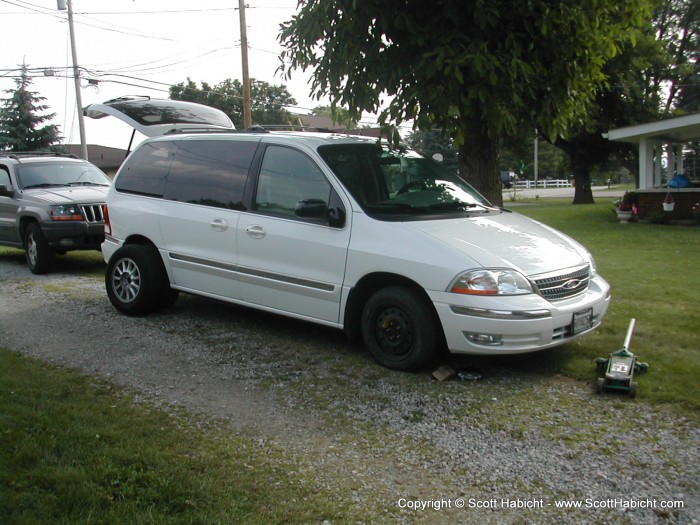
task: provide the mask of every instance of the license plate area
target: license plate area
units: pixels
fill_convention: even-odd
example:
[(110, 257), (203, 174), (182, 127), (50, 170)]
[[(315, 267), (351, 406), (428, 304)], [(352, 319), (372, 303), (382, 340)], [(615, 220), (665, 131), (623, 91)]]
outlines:
[(571, 327), (571, 334), (577, 334), (587, 330), (591, 328), (593, 323), (593, 312), (592, 308), (586, 310), (574, 313), (573, 317), (573, 321)]

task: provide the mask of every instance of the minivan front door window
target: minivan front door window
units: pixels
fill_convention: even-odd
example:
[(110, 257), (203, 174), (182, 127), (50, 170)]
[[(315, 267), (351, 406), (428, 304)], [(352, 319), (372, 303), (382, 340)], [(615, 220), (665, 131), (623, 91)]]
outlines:
[(294, 217), (309, 217), (315, 208), (322, 210), (313, 215), (324, 218), (330, 198), (331, 187), (319, 168), (309, 157), (298, 151), (287, 147), (269, 146), (266, 150), (261, 166), (255, 200), (255, 208), (261, 212)]

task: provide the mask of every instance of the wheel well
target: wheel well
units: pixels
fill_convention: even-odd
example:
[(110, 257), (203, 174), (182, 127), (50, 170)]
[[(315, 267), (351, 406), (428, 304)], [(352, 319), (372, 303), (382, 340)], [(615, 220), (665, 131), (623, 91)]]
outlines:
[(155, 247), (155, 244), (151, 240), (144, 236), (138, 235), (134, 235), (129, 237), (124, 241), (123, 245), (151, 245)]
[(29, 225), (33, 223), (38, 223), (38, 220), (36, 218), (29, 216), (24, 216), (20, 218), (19, 228), (20, 240), (24, 246), (26, 231)]
[(384, 272), (365, 275), (352, 289), (349, 294), (345, 309), (343, 328), (346, 335), (352, 340), (358, 340), (360, 336), (360, 322), (363, 308), (370, 296), (380, 289), (393, 286), (401, 286), (415, 291), (421, 296), (432, 311), (438, 334), (440, 334), (440, 341), (444, 341), (444, 336), (439, 318), (432, 302), (423, 288), (414, 281), (405, 277), (395, 274)]

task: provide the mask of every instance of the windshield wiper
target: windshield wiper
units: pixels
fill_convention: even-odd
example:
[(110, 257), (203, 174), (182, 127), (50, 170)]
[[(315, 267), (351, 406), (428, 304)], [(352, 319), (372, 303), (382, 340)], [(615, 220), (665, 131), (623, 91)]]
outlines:
[(377, 210), (385, 210), (390, 209), (398, 211), (423, 212), (426, 209), (423, 207), (417, 207), (407, 203), (399, 202), (380, 202), (378, 203), (367, 204), (367, 207)]
[(108, 184), (99, 183), (95, 182), (83, 181), (77, 181), (66, 184), (69, 186), (92, 186), (96, 185), (101, 186), (108, 186)]
[(55, 187), (66, 187), (70, 185), (68, 184), (56, 183), (43, 183), (39, 184), (36, 184), (22, 187), (24, 188), (22, 189), (42, 188)]
[(486, 209), (489, 207), (479, 203), (468, 203), (456, 201), (457, 202), (449, 202), (437, 203), (429, 205), (428, 208), (432, 210), (462, 210), (479, 207)]

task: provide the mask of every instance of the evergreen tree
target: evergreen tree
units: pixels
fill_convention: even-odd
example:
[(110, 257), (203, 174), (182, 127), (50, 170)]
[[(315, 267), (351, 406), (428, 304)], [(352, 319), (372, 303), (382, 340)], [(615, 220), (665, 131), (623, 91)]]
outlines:
[(47, 110), (48, 106), (42, 103), (45, 99), (29, 89), (32, 80), (28, 75), (27, 66), (22, 64), (20, 77), (15, 80), (16, 86), (14, 90), (5, 90), (11, 97), (0, 100), (0, 151), (30, 151), (45, 150), (62, 140), (57, 126), (52, 124), (41, 125), (54, 117), (55, 113), (40, 115), (40, 113)]

